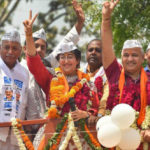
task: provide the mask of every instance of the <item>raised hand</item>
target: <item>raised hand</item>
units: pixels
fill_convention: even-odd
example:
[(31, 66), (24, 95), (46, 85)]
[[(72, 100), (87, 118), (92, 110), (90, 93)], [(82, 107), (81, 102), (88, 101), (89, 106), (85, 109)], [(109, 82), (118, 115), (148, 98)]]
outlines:
[(112, 12), (116, 5), (118, 4), (119, 0), (113, 0), (109, 1), (111, 2), (107, 1), (103, 3), (102, 14), (103, 19), (110, 19), (111, 15)]
[(26, 36), (32, 36), (32, 26), (34, 22), (38, 15), (37, 13), (32, 19), (32, 12), (30, 9), (29, 14), (29, 19), (24, 21), (23, 24), (24, 24), (24, 28)]
[(78, 0), (73, 0), (72, 3), (74, 9), (76, 13), (78, 21), (81, 23), (83, 23), (85, 21), (85, 17), (84, 13), (82, 9), (82, 5), (81, 4), (76, 1)]

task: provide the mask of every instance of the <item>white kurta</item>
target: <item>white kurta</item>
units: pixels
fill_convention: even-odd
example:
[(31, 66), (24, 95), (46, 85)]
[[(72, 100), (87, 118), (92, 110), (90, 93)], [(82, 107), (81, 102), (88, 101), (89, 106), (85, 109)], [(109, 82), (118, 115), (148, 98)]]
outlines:
[[(25, 118), (27, 102), (28, 89), (29, 81), (29, 75), (27, 70), (17, 62), (13, 69), (9, 69), (0, 56), (0, 119), (1, 117), (0, 122), (8, 122), (13, 117), (18, 118), (22, 120), (26, 119)], [(0, 128), (0, 141), (6, 142), (8, 136), (10, 136), (10, 141), (12, 145), (17, 145), (17, 142), (15, 137), (9, 127), (2, 127), (4, 128)]]
[(45, 94), (35, 80), (33, 75), (32, 75), (28, 69), (26, 60), (22, 59), (21, 64), (23, 66), (28, 70), (29, 74), (29, 84), (28, 97), (28, 101), (31, 102), (27, 104), (27, 111), (26, 116), (27, 120), (29, 120), (38, 119), (43, 117), (46, 110), (46, 98)]

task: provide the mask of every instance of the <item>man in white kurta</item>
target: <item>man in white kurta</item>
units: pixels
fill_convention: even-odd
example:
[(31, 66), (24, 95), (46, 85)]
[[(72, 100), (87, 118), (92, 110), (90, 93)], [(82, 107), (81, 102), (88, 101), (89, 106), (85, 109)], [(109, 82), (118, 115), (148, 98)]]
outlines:
[[(1, 48), (0, 53), (1, 53), (0, 62), (0, 122), (9, 122), (13, 117), (23, 120), (25, 119), (26, 109), (27, 103), (28, 87), (29, 75), (27, 70), (19, 64), (18, 59), (21, 53), (20, 35), (19, 34), (15, 29), (9, 30), (11, 31), (6, 32), (2, 38), (1, 44)], [(13, 133), (12, 129), (9, 127), (1, 127), (0, 130), (0, 149), (3, 150), (17, 150), (19, 149), (16, 138)]]

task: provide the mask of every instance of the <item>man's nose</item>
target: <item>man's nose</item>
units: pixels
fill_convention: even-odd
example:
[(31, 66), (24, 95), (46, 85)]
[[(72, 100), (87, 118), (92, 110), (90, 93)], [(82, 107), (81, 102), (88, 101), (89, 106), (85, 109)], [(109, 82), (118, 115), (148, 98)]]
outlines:
[(133, 59), (132, 55), (129, 55), (128, 60), (130, 61), (134, 60)]

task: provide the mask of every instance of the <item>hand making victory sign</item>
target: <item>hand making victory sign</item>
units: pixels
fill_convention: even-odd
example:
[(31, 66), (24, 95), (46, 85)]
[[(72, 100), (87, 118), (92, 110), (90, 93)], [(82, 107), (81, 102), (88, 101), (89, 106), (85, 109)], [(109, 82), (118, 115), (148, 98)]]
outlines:
[(27, 53), (27, 54), (31, 56), (35, 56), (36, 54), (36, 49), (34, 43), (34, 41), (32, 37), (32, 26), (34, 22), (38, 15), (37, 13), (32, 19), (32, 12), (30, 9), (29, 14), (29, 19), (24, 21), (23, 24), (24, 24), (24, 28), (26, 39)]

